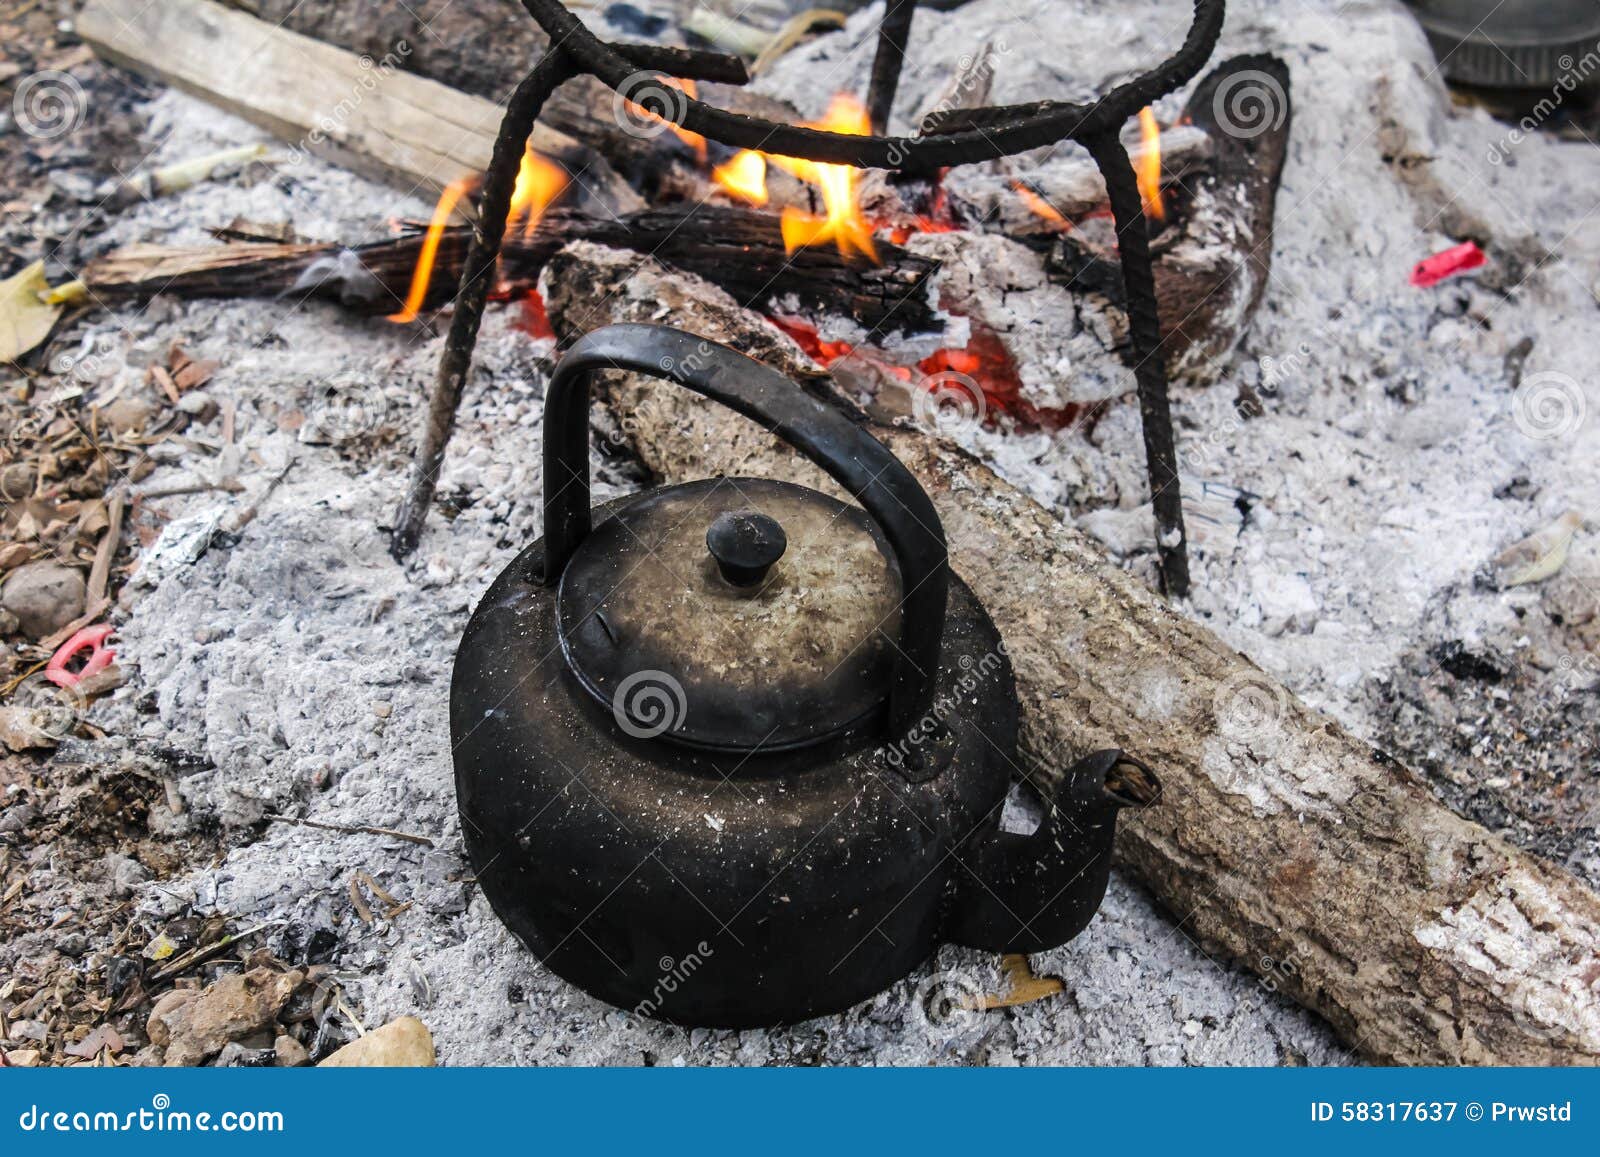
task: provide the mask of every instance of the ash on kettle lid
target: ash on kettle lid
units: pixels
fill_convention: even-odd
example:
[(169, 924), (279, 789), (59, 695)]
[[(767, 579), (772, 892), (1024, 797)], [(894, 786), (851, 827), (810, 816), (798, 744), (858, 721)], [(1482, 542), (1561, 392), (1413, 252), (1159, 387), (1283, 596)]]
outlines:
[(863, 513), (816, 491), (772, 480), (725, 477), (649, 492), (600, 521), (575, 552), (562, 575), (556, 607), (562, 651), (579, 682), (630, 734), (715, 750), (781, 750), (808, 745), (835, 736), (879, 711), (889, 691), (900, 624), (899, 571)]
[[(561, 648), (572, 676), (631, 736), (720, 751), (783, 750), (821, 742), (877, 715), (887, 731), (904, 733), (928, 711), (940, 665), (949, 579), (945, 538), (932, 502), (903, 464), (857, 423), (765, 365), (737, 351), (669, 326), (615, 325), (589, 333), (563, 355), (546, 393), (544, 454), (545, 550), (529, 578), (556, 591), (556, 622)], [(746, 415), (805, 455), (861, 504), (859, 510), (808, 487), (764, 479), (718, 479), (662, 488), (609, 507), (597, 521), (589, 506), (588, 415), (591, 376), (604, 370), (626, 370), (671, 380)]]

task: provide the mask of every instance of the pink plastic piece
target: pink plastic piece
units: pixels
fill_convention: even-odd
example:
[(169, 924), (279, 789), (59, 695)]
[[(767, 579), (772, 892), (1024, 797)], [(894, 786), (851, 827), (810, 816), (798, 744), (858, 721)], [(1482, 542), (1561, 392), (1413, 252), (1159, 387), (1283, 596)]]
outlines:
[[(74, 687), (83, 679), (96, 674), (110, 666), (116, 653), (105, 646), (105, 641), (115, 630), (109, 623), (84, 628), (72, 635), (55, 653), (45, 669), (45, 677), (51, 682), (62, 687)], [(68, 664), (86, 648), (92, 651), (84, 665), (76, 672), (68, 670)]]
[(1454, 275), (1482, 267), (1487, 261), (1487, 257), (1475, 242), (1468, 241), (1424, 259), (1415, 265), (1410, 276), (1410, 285), (1421, 288), (1429, 288)]

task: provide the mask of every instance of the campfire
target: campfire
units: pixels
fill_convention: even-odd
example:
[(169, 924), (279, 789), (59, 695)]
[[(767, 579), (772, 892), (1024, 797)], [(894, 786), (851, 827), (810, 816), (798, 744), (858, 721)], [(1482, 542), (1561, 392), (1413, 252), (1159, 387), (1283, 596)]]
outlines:
[[(665, 191), (655, 206), (618, 212), (594, 206), (572, 172), (593, 164), (573, 156), (526, 150), (514, 182), (490, 292), (497, 299), (523, 301), (531, 334), (548, 334), (536, 283), (547, 260), (566, 242), (585, 238), (649, 253), (706, 277), (762, 311), (865, 403), (888, 413), (928, 415), (938, 432), (1058, 430), (1102, 413), (1114, 383), (1080, 397), (1037, 388), (1031, 348), (1019, 362), (1017, 340), (1035, 340), (994, 292), (990, 262), (1019, 272), (1042, 257), (1047, 286), (1106, 318), (1110, 360), (1134, 359), (1111, 200), (1094, 162), (1077, 153), (1036, 172), (936, 170), (925, 177), (869, 180), (854, 166), (716, 144), (631, 100), (644, 136), (626, 135), (627, 163), (659, 175), (643, 183)], [(1268, 237), (1287, 124), (1238, 140), (1219, 130), (1213, 93), (1242, 77), (1271, 76), (1271, 62), (1244, 57), (1214, 70), (1171, 126), (1162, 127), (1152, 107), (1140, 108), (1127, 145), (1140, 203), (1153, 232), (1163, 360), (1181, 377), (1204, 380), (1239, 339), (1266, 279), (1262, 241)], [(338, 255), (336, 247), (232, 247), (232, 253), (112, 255), (89, 271), (94, 292), (110, 300), (137, 299), (152, 291), (183, 295), (298, 292), (335, 297), (350, 306), (411, 324), (452, 301), (468, 256), (471, 227), (456, 222), (482, 188), (479, 176), (464, 175), (445, 186), (429, 222), (401, 222), (396, 237), (354, 249), (362, 277), (323, 274)], [(865, 139), (869, 114), (861, 98), (840, 92), (816, 121), (794, 120), (804, 128)], [(700, 91), (692, 78), (662, 78), (663, 91), (692, 97)], [(1232, 236), (1232, 248), (1206, 240)]]
[[(598, 50), (524, 74), (550, 39), (513, 5), (435, 5), (441, 43), (362, 60), (342, 4), (87, 0), (77, 35), (20, 66), (77, 78), (87, 102), (83, 131), (51, 137), (25, 72), (0, 154), (17, 174), (0, 340), (18, 355), (0, 455), (0, 739), (8, 749), (0, 809), (0, 1063), (303, 1063), (408, 1037), (410, 1056), (458, 1063), (859, 1060), (863, 1046), (898, 1062), (1015, 1060), (1328, 1062), (1350, 1045), (1376, 1061), (1551, 1063), (1597, 1056), (1594, 938), (1594, 595), (1590, 286), (1572, 276), (1591, 149), (1452, 109), (1400, 8), (1344, 10), (1255, 5), (1214, 57), (1140, 79), (1178, 35), (1091, 4), (1067, 22), (1035, 2), (1027, 45), (993, 0), (915, 15), (933, 70), (849, 68), (869, 19), (767, 58), (628, 43), (626, 7), (584, 12)], [(1006, 643), (1022, 745), (1003, 830), (1021, 838), (1039, 817), (1025, 779), (1056, 785), (1089, 752), (1137, 753), (1099, 785), (1147, 805), (1121, 829), (1105, 914), (1144, 963), (1132, 972), (1086, 941), (1063, 982), (1050, 961), (962, 952), (921, 967), (838, 1028), (690, 1038), (638, 1016), (610, 1016), (540, 967), (490, 915), (450, 781), (452, 656), (495, 573), (513, 593), (543, 577), (532, 542), (578, 523), (543, 480), (587, 472), (610, 510), (734, 476), (818, 488), (749, 412), (786, 418), (820, 408), (888, 450), (942, 524), (946, 558)], [(766, 827), (746, 781), (707, 786), (666, 828), (714, 870), (734, 834)], [(705, 576), (744, 589), (773, 565), (771, 525), (734, 516)], [(503, 671), (523, 672), (529, 639), (511, 618), (463, 730), (501, 708)], [(679, 983), (709, 961), (670, 944), (628, 962)], [(861, 752), (863, 790), (942, 783)], [(1050, 99), (1056, 71), (1117, 98), (1083, 105)], [(720, 377), (762, 385), (746, 411), (718, 410), (691, 391), (749, 402)], [(256, 84), (220, 45), (260, 45)], [(882, 36), (904, 48), (909, 5), (894, 4)], [(551, 384), (587, 353), (593, 389)], [(253, 1019), (209, 1031), (245, 990)], [(141, 88), (112, 56), (184, 89)], [(584, 735), (618, 722), (597, 696)], [(713, 373), (696, 342), (738, 351)], [(676, 785), (640, 797), (650, 825)], [(503, 774), (500, 744), (479, 761), (487, 783)], [(592, 806), (575, 786), (549, 811)], [(215, 111), (255, 118), (288, 147)], [(771, 651), (734, 642), (731, 665)], [(861, 696), (836, 702), (848, 731)]]

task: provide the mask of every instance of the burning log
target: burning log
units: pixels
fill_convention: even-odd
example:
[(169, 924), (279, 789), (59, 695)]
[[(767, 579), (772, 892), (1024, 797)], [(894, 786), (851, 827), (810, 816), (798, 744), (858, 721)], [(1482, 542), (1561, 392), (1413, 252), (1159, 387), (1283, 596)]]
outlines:
[[(1451, 812), (1409, 771), (1311, 709), (1201, 626), (1168, 608), (1082, 536), (960, 451), (910, 430), (874, 425), (873, 431), (917, 475), (943, 520), (955, 570), (980, 590), (1009, 647), (1023, 706), (1024, 750), (1054, 774), (1091, 749), (1119, 746), (1157, 769), (1168, 788), (1161, 802), (1142, 812), (1119, 839), (1120, 860), (1180, 918), (1186, 933), (1234, 958), (1327, 1019), (1357, 1049), (1378, 1062), (1550, 1065), (1600, 1062), (1600, 898), (1568, 874)], [(577, 244), (556, 256), (545, 269), (545, 292), (558, 334), (618, 321), (664, 320), (742, 349), (824, 392), (830, 384), (785, 336), (706, 283), (593, 246)], [(736, 473), (784, 478), (838, 493), (827, 480), (753, 424), (670, 385), (618, 378), (606, 398), (647, 466), (671, 481)]]
[[(787, 255), (778, 217), (742, 207), (682, 206), (606, 218), (558, 209), (545, 213), (532, 235), (513, 230), (503, 243), (499, 279), (512, 294), (533, 288), (546, 261), (569, 241), (582, 240), (653, 255), (678, 268), (703, 276), (750, 307), (792, 294), (810, 307), (849, 315), (864, 326), (914, 332), (939, 327), (923, 288), (938, 262), (879, 241), (877, 265), (846, 261), (833, 246), (807, 247)], [(135, 245), (93, 261), (83, 272), (83, 279), (98, 299), (109, 304), (142, 300), (160, 294), (187, 298), (309, 296), (335, 299), (363, 313), (391, 314), (402, 307), (424, 243), (424, 234), (417, 230), (348, 251), (332, 244), (242, 244), (188, 248)], [(442, 232), (423, 308), (442, 306), (454, 296), (472, 233), (468, 226), (451, 226)]]
[[(1152, 238), (1155, 282), (1162, 323), (1162, 341), (1174, 376), (1202, 382), (1214, 376), (1239, 340), (1259, 304), (1269, 279), (1275, 210), (1292, 118), (1288, 67), (1275, 56), (1241, 56), (1222, 63), (1199, 83), (1187, 103), (1183, 121), (1202, 133), (1209, 144), (1209, 162), (1179, 190), (1175, 225)], [(1078, 231), (1061, 234), (1047, 261), (1055, 277), (1103, 296), (1120, 314), (1125, 311), (1122, 270), (1113, 246)], [(1229, 102), (1247, 91), (1269, 118), (1258, 132), (1223, 123)]]

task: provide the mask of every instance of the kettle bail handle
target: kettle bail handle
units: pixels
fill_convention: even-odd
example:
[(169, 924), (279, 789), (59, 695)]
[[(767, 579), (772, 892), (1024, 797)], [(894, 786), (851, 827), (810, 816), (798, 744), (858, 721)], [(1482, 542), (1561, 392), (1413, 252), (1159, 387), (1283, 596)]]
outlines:
[(794, 381), (741, 352), (679, 329), (663, 325), (616, 324), (593, 331), (574, 344), (560, 360), (545, 395), (543, 459), (545, 558), (540, 583), (555, 586), (575, 550), (592, 529), (588, 460), (591, 375), (602, 370), (633, 371), (676, 383), (741, 413), (803, 453), (850, 493), (874, 520), (892, 549), (902, 580), (901, 624), (889, 703), (890, 734), (909, 729), (931, 705), (938, 670), (947, 598), (948, 566), (944, 531), (931, 501), (908, 469), (879, 440), (839, 411), (807, 395)]

